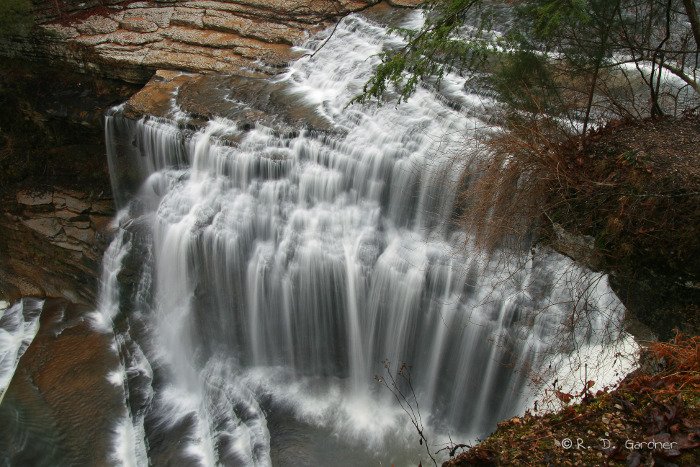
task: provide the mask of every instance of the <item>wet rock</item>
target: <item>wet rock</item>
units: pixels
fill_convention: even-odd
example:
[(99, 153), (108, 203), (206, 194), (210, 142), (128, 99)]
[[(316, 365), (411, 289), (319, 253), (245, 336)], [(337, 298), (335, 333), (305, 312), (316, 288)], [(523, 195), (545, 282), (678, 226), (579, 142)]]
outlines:
[(79, 227), (74, 225), (63, 227), (66, 235), (77, 241), (77, 245), (80, 249), (77, 251), (82, 251), (82, 247), (81, 244), (90, 243), (94, 241), (95, 237), (95, 232), (89, 229), (90, 225), (88, 222), (87, 227)]
[(62, 227), (57, 219), (53, 218), (36, 218), (23, 220), (21, 222), (30, 229), (45, 237), (54, 237), (60, 233)]
[[(109, 199), (96, 199), (90, 195), (71, 190), (55, 189), (38, 197), (27, 198), (25, 194), (17, 196), (17, 214), (6, 214), (0, 217), (0, 267), (6, 282), (0, 289), (0, 294), (9, 295), (9, 290), (15, 290), (11, 295), (32, 296), (64, 296), (81, 303), (92, 303), (97, 292), (101, 255), (111, 234), (110, 223), (114, 210)], [(51, 200), (48, 204), (22, 204), (34, 202)]]
[(159, 70), (144, 88), (129, 99), (124, 110), (124, 114), (130, 118), (139, 118), (140, 116), (149, 115), (168, 117), (173, 109), (171, 101), (176, 94), (182, 84), (191, 79), (193, 75), (185, 73), (163, 70)]
[[(108, 53), (110, 49), (96, 47), (103, 44), (114, 44), (122, 46), (141, 46), (158, 42), (162, 40), (161, 35), (151, 33), (141, 34), (137, 32), (125, 30), (119, 30), (112, 34), (97, 35), (91, 36), (82, 36), (75, 39), (76, 43), (87, 46), (95, 46), (97, 50), (103, 54)], [(119, 50), (118, 48), (113, 50)]]
[(169, 23), (174, 26), (184, 26), (203, 29), (203, 19), (204, 11), (203, 9), (185, 8), (178, 8), (176, 7)]
[(129, 18), (126, 18), (119, 23), (120, 27), (126, 30), (141, 33), (148, 33), (157, 31), (159, 28), (156, 23), (145, 18), (139, 17), (133, 17)]
[(599, 270), (601, 263), (600, 253), (595, 249), (595, 238), (588, 236), (582, 236), (574, 235), (568, 232), (560, 225), (554, 224), (555, 237), (554, 242), (554, 248), (561, 253), (577, 261), (594, 270)]
[(77, 252), (81, 252), (83, 248), (81, 244), (78, 242), (60, 241), (56, 241), (58, 242), (53, 242), (54, 245), (65, 250), (69, 250)]
[[(171, 18), (174, 12), (174, 8), (162, 7), (157, 7), (155, 8), (141, 8), (137, 10), (129, 10), (123, 14), (122, 19), (125, 22), (136, 22), (141, 21), (153, 23), (158, 28), (165, 28), (169, 26)], [(152, 32), (149, 29), (147, 32)]]
[(113, 384), (109, 376), (111, 372), (119, 371), (120, 364), (119, 355), (113, 350), (114, 338), (111, 332), (97, 331), (87, 316), (90, 309), (72, 304), (65, 300), (52, 299), (45, 301), (38, 333), (22, 357), (0, 407), (0, 462), (7, 465), (111, 465), (115, 424), (127, 415), (124, 391), (121, 386)]
[[(0, 156), (0, 173), (4, 174), (0, 187), (0, 297), (39, 296), (67, 297), (76, 302), (94, 304), (100, 275), (102, 253), (113, 233), (110, 224), (114, 211), (104, 149), (102, 117), (107, 107), (120, 102), (134, 92), (134, 87), (106, 80), (91, 80), (82, 75), (44, 65), (34, 67), (26, 63), (12, 62), (10, 67), (0, 69), (0, 99), (5, 105), (0, 118), (0, 139), (9, 138), (15, 143)], [(21, 109), (36, 117), (29, 120), (18, 119)]]
[(91, 207), (91, 203), (83, 198), (80, 198), (81, 194), (83, 196), (85, 195), (78, 193), (72, 191), (70, 195), (64, 192), (65, 193), (60, 193), (54, 196), (58, 200), (62, 200), (63, 203), (68, 210), (75, 213), (83, 213), (89, 211)]
[(128, 4), (126, 7), (130, 9), (142, 8), (146, 8), (150, 6), (152, 6), (147, 2), (135, 2)]
[(80, 36), (80, 34), (76, 27), (69, 26), (65, 26), (60, 24), (48, 24), (41, 27), (48, 35), (54, 39), (63, 40), (67, 40), (75, 38)]
[(404, 7), (411, 7), (411, 8), (419, 6), (426, 1), (424, 0), (388, 0), (388, 3), (393, 6)]
[(246, 38), (252, 38), (271, 43), (277, 43), (291, 45), (301, 42), (306, 35), (303, 29), (290, 27), (284, 24), (249, 19), (214, 10), (207, 12), (207, 15), (201, 17), (202, 26), (208, 29), (219, 31), (234, 33)]
[(303, 99), (287, 91), (285, 83), (273, 83), (261, 77), (236, 75), (224, 76), (197, 74), (185, 74), (161, 70), (156, 73), (153, 79), (127, 102), (123, 113), (126, 118), (135, 119), (148, 115), (172, 119), (175, 113), (186, 114), (193, 118), (195, 125), (197, 120), (203, 123), (214, 117), (224, 117), (239, 122), (242, 128), (261, 124), (283, 133), (293, 132), (303, 128), (319, 131), (334, 131), (331, 123), (317, 112), (316, 108), (305, 103)]

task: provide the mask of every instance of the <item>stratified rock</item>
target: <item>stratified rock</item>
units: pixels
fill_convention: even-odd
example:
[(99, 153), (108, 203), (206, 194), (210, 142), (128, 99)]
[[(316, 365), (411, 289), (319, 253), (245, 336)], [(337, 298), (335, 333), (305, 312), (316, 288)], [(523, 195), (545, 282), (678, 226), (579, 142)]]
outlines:
[(600, 254), (595, 247), (595, 239), (590, 236), (586, 236), (574, 235), (567, 231), (558, 223), (553, 225), (555, 231), (554, 246), (557, 251), (581, 263), (594, 270), (600, 269), (601, 259)]
[(176, 7), (171, 19), (170, 24), (174, 26), (184, 26), (203, 29), (203, 18), (205, 10), (197, 8), (188, 8)]
[(388, 3), (393, 6), (404, 7), (414, 8), (420, 6), (423, 2), (424, 4), (425, 0), (388, 0)]
[(129, 99), (123, 111), (124, 116), (133, 120), (146, 116), (154, 116), (173, 119), (176, 113), (184, 113), (203, 122), (215, 117), (224, 117), (238, 122), (243, 127), (261, 124), (284, 133), (305, 128), (320, 131), (333, 131), (330, 122), (318, 113), (316, 107), (309, 105), (302, 97), (287, 91), (286, 84), (271, 82), (263, 76), (190, 74), (159, 70), (144, 88)]
[[(0, 40), (0, 56), (22, 56), (30, 58), (65, 62), (81, 69), (131, 82), (145, 83), (157, 69), (165, 69), (198, 72), (239, 73), (243, 70), (273, 74), (297, 56), (291, 52), (291, 46), (302, 42), (308, 34), (320, 30), (348, 13), (366, 9), (381, 2), (374, 0), (315, 1), (311, 0), (190, 0), (167, 2), (136, 2), (121, 4), (114, 0), (114, 8), (106, 8), (96, 1), (83, 2), (64, 0), (59, 4), (49, 0), (37, 0), (35, 6), (40, 25), (37, 33), (28, 38), (13, 38)], [(395, 0), (390, 3), (397, 6), (416, 6), (419, 2), (415, 0)]]
[(16, 193), (16, 197), (17, 203), (27, 206), (33, 206), (48, 205), (52, 203), (52, 194), (45, 192), (33, 193), (29, 191), (21, 191)]
[(145, 18), (139, 17), (130, 17), (122, 20), (119, 24), (120, 27), (126, 30), (135, 32), (144, 33), (156, 32), (159, 28), (156, 23)]
[(89, 211), (91, 207), (91, 203), (85, 199), (85, 194), (73, 191), (65, 192), (61, 193), (54, 194), (54, 200), (58, 203), (60, 199), (62, 203), (69, 211), (76, 213), (83, 213)]
[(108, 17), (97, 15), (93, 15), (82, 22), (77, 24), (75, 28), (79, 33), (88, 35), (95, 34), (106, 34), (115, 32), (119, 27), (119, 23)]
[[(0, 157), (0, 173), (4, 174), (0, 187), (0, 299), (13, 300), (22, 296), (42, 296), (65, 297), (74, 302), (93, 304), (98, 291), (102, 254), (112, 235), (110, 224), (114, 211), (104, 149), (103, 114), (107, 107), (123, 101), (136, 90), (133, 86), (102, 79), (92, 78), (63, 69), (13, 62), (0, 70), (0, 99), (5, 105), (0, 116), (0, 138), (13, 141), (12, 146), (5, 146)], [(33, 117), (29, 119), (18, 118), (22, 113)]]
[(45, 218), (41, 217), (37, 218), (22, 220), (21, 222), (26, 226), (40, 235), (46, 237), (53, 238), (61, 232), (61, 226), (58, 220), (54, 218)]
[(302, 28), (297, 28), (282, 24), (273, 22), (251, 19), (216, 10), (207, 10), (206, 15), (202, 16), (201, 20), (203, 27), (213, 30), (234, 33), (243, 37), (250, 38), (255, 38), (266, 42), (292, 45), (300, 42), (305, 38), (306, 34)]
[(146, 21), (154, 24), (159, 28), (167, 28), (170, 24), (171, 18), (174, 12), (174, 7), (158, 6), (159, 7), (134, 9), (124, 12), (122, 20), (126, 22), (132, 21)]
[(6, 214), (0, 217), (0, 232), (1, 242), (0, 269), (9, 272), (1, 278), (6, 282), (0, 289), (0, 293), (9, 296), (8, 289), (15, 290), (12, 295), (27, 296), (65, 296), (74, 301), (89, 303), (94, 297), (102, 252), (110, 230), (110, 220), (114, 213), (111, 200), (72, 190), (55, 189), (50, 192), (35, 194), (29, 191), (21, 191), (16, 195), (18, 215)]
[(139, 118), (140, 116), (149, 115), (167, 117), (171, 116), (172, 106), (172, 98), (177, 92), (180, 86), (192, 78), (195, 75), (184, 73), (165, 70), (159, 70), (144, 88), (129, 99), (124, 110), (125, 115), (131, 118)]

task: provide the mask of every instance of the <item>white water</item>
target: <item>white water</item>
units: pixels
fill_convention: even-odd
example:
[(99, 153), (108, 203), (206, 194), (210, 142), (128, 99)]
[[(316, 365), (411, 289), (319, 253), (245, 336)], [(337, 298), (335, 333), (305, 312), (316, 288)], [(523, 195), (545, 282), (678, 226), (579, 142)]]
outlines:
[[(372, 380), (383, 371), (382, 361), (409, 363), (422, 414), (436, 440), (448, 434), (469, 440), (489, 432), (499, 419), (519, 413), (530, 404), (536, 391), (528, 386), (529, 374), (543, 368), (544, 353), (563, 332), (574, 305), (584, 309), (586, 318), (570, 329), (569, 349), (600, 344), (602, 332), (617, 333), (622, 309), (605, 282), (551, 252), (536, 252), (525, 265), (494, 263), (470, 247), (470, 241), (449, 225), (461, 166), (455, 161), (468, 155), (492, 103), (462, 91), (463, 80), (448, 75), (439, 92), (420, 88), (412, 99), (398, 106), (344, 107), (368, 79), (377, 54), (388, 42), (385, 29), (354, 15), (343, 20), (332, 39), (312, 58), (303, 58), (275, 80), (330, 122), (335, 132), (284, 134), (260, 125), (247, 132), (228, 120), (213, 120), (199, 132), (182, 131), (176, 123), (152, 118), (133, 123), (122, 118), (118, 109), (106, 119), (106, 135), (111, 169), (116, 170), (125, 140), (136, 154), (129, 167), (142, 182), (137, 194), (131, 196), (112, 172), (116, 197), (127, 205), (120, 220), (121, 232), (106, 254), (111, 266), (105, 271), (104, 315), (113, 320), (119, 312), (121, 291), (128, 294), (131, 350), (124, 350), (133, 363), (125, 365), (126, 384), (150, 394), (132, 415), (154, 457), (166, 450), (173, 462), (207, 465), (268, 465), (273, 461), (280, 425), (267, 423), (283, 414), (312, 432), (319, 430), (367, 453), (335, 461), (350, 465), (364, 462), (417, 462), (416, 435), (389, 393)], [(120, 290), (117, 276), (127, 255), (136, 255), (142, 267), (126, 292)], [(327, 462), (320, 453), (296, 453), (276, 460), (311, 465)], [(240, 144), (225, 144), (221, 138), (236, 136)]]
[(11, 381), (20, 359), (35, 337), (39, 329), (39, 320), (44, 300), (31, 299), (27, 298), (19, 301), (9, 308), (8, 302), (0, 302), (0, 403), (2, 402), (5, 392)]

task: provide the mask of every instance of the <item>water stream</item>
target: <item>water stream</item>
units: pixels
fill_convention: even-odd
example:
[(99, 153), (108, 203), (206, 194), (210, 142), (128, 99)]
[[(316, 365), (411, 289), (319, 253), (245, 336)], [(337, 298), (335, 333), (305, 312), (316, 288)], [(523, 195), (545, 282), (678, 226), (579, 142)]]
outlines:
[(0, 301), (0, 404), (2, 400), (21, 357), (33, 340), (39, 329), (39, 319), (44, 300), (25, 298), (11, 306), (6, 302)]
[[(374, 377), (405, 362), (409, 367), (421, 415), (436, 444), (448, 436), (464, 441), (487, 434), (500, 419), (522, 412), (536, 397), (529, 378), (547, 363), (545, 352), (562, 332), (575, 302), (587, 310), (585, 324), (572, 326), (571, 347), (598, 343), (597, 333), (617, 327), (623, 310), (605, 281), (553, 252), (537, 251), (523, 264), (489, 261), (451, 221), (461, 164), (477, 147), (476, 135), (485, 130), (493, 101), (464, 91), (464, 79), (448, 75), (438, 90), (422, 88), (405, 103), (345, 107), (366, 81), (381, 49), (400, 41), (364, 17), (348, 16), (318, 53), (294, 62), (287, 73), (272, 80), (289, 98), (301, 101), (330, 128), (288, 130), (218, 118), (195, 130), (174, 109), (173, 118), (126, 119), (117, 107), (106, 118), (106, 135), (116, 199), (121, 200), (120, 231), (107, 253), (101, 307), (106, 318), (115, 322), (133, 425), (119, 443), (134, 447), (129, 462), (213, 465), (416, 465), (423, 449), (410, 422), (389, 392)], [(126, 157), (139, 189), (123, 187), (117, 172)], [(317, 37), (304, 46), (312, 50), (322, 43)], [(421, 21), (417, 12), (406, 21)]]

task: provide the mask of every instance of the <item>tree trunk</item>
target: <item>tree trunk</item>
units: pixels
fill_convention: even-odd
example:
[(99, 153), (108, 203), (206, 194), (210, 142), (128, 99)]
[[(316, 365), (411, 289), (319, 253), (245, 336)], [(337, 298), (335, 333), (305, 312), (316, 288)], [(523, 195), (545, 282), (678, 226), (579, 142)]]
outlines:
[(697, 47), (700, 48), (700, 19), (697, 10), (695, 6), (694, 0), (683, 0), (683, 4), (685, 8), (691, 27), (696, 44)]

